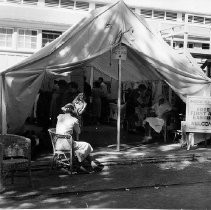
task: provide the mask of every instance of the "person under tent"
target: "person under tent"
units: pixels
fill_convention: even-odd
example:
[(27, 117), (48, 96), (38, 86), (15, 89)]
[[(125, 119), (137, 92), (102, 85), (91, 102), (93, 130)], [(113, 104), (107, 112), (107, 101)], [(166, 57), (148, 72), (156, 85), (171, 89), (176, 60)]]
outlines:
[[(75, 170), (79, 173), (90, 173), (94, 171), (101, 171), (102, 169), (102, 165), (98, 165), (95, 163), (97, 162), (92, 159), (91, 155), (90, 155), (93, 150), (92, 146), (88, 143), (83, 141), (79, 141), (79, 136), (81, 132), (80, 124), (78, 118), (78, 112), (74, 104), (70, 103), (62, 107), (63, 114), (59, 114), (57, 118), (56, 130), (56, 134), (65, 135), (71, 135), (73, 139), (73, 149), (76, 163), (75, 164)], [(66, 151), (70, 150), (71, 145), (69, 143), (67, 139), (62, 138), (58, 138), (58, 139), (55, 146), (56, 150), (59, 150)]]
[(138, 87), (138, 88), (132, 90), (126, 102), (126, 115), (125, 117), (127, 121), (128, 126), (128, 132), (132, 132), (132, 133), (136, 132), (136, 122), (139, 121), (138, 114), (137, 116), (136, 110), (139, 106), (144, 107), (145, 105), (144, 96), (147, 88), (146, 87), (144, 84), (140, 84)]
[(163, 128), (164, 124), (167, 123), (168, 117), (169, 112), (173, 109), (172, 108), (170, 104), (168, 102), (163, 96), (159, 96), (156, 103), (151, 107), (150, 115), (152, 116), (146, 118), (143, 122), (144, 127), (145, 126), (147, 135), (145, 137), (145, 141), (147, 141), (152, 138), (151, 135), (151, 127), (155, 132), (160, 133)]

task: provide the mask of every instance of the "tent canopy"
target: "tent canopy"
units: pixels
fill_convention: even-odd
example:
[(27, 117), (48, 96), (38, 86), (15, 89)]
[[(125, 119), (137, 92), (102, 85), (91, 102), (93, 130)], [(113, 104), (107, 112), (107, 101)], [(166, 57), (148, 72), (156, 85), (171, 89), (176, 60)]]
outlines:
[(112, 5), (100, 8), (91, 12), (83, 19), (65, 32), (55, 40), (25, 60), (1, 73), (3, 99), (1, 103), (1, 107), (6, 107), (6, 118), (9, 132), (15, 132), (19, 130), (24, 123), (32, 108), (34, 101), (43, 81), (50, 75), (58, 76), (66, 72), (72, 72), (86, 65), (90, 65), (97, 68), (105, 74), (113, 78), (118, 79), (118, 61), (111, 59), (111, 50), (117, 46), (120, 42), (127, 47), (127, 57), (126, 61), (122, 61), (122, 81), (133, 81), (137, 82), (143, 80), (163, 80), (185, 101), (187, 95), (195, 96), (196, 95), (209, 95), (210, 85), (211, 80), (204, 74), (202, 70), (191, 62), (184, 56), (178, 54), (155, 33), (147, 24), (145, 20), (131, 11), (123, 1), (118, 1)]

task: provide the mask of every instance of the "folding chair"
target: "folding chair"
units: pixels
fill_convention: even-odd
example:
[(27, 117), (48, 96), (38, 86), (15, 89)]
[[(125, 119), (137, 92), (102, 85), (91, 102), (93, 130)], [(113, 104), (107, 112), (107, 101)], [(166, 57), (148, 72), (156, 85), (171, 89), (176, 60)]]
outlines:
[[(72, 136), (70, 135), (64, 135), (56, 134), (56, 129), (54, 128), (50, 128), (52, 129), (48, 129), (48, 131), (50, 135), (51, 140), (53, 148), (53, 156), (51, 164), (51, 169), (53, 169), (55, 165), (57, 167), (55, 168), (64, 167), (62, 168), (67, 168), (70, 172), (72, 175), (73, 169), (73, 143)], [(70, 145), (70, 150), (57, 150), (56, 147), (56, 143), (58, 139), (62, 138), (60, 139), (66, 139)]]

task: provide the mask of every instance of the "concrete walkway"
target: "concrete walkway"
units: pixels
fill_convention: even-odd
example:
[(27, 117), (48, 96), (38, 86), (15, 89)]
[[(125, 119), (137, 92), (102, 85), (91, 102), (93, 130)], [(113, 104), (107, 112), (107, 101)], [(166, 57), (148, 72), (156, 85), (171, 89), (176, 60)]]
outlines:
[[(97, 160), (105, 166), (118, 165), (127, 165), (139, 163), (150, 163), (173, 162), (178, 162), (184, 160), (188, 160), (192, 161), (202, 159), (211, 159), (211, 146), (203, 147), (198, 146), (198, 147), (193, 148), (188, 151), (184, 148), (180, 148), (180, 144), (161, 144), (155, 143), (153, 144), (149, 144), (145, 145), (143, 144), (131, 145), (125, 144), (121, 144), (120, 151), (117, 151), (116, 145), (110, 145), (106, 147), (101, 147), (95, 148), (92, 153), (92, 157)], [(32, 169), (36, 170), (40, 168), (44, 168), (49, 167), (52, 158), (52, 154), (44, 154), (35, 161), (32, 161)]]
[[(203, 148), (199, 147), (188, 151), (180, 147), (179, 144), (174, 144), (160, 145), (156, 144), (142, 145), (142, 144), (134, 146), (123, 144), (125, 145), (121, 145), (121, 150), (117, 152), (115, 146), (99, 148), (96, 148), (92, 156), (104, 165), (103, 171), (99, 173), (89, 174), (77, 174), (69, 175), (66, 171), (60, 170), (50, 170), (50, 163), (52, 156), (50, 154), (42, 156), (35, 161), (32, 161), (32, 186), (27, 185), (27, 174), (17, 173), (15, 179), (15, 183), (12, 185), (9, 178), (5, 181), (5, 190), (0, 194), (5, 198), (21, 198), (33, 196), (65, 193), (69, 192), (73, 193), (92, 190), (102, 189), (102, 183), (96, 185), (92, 183), (98, 183), (100, 178), (103, 183), (103, 181), (109, 173), (110, 168), (123, 165), (133, 168), (133, 165), (140, 165), (158, 163), (182, 162), (186, 161), (190, 162), (194, 161), (201, 162), (205, 162), (211, 160), (211, 147)], [(113, 184), (108, 186), (112, 189)], [(118, 172), (118, 176), (122, 177)]]
[(21, 209), (25, 208), (42, 209), (55, 209), (66, 208), (70, 209), (83, 208), (90, 208), (94, 209), (99, 208), (117, 208), (160, 209), (207, 209), (211, 206), (210, 195), (211, 178), (210, 169), (210, 161), (196, 162), (198, 161), (183, 161), (179, 162), (174, 162), (149, 164), (116, 165), (110, 166), (106, 166), (102, 172), (93, 174), (68, 175), (59, 171), (54, 171), (50, 173), (46, 170), (32, 172), (33, 186), (27, 189), (25, 177), (19, 177), (15, 180), (16, 187), (0, 195), (0, 208), (5, 209)]
[[(207, 147), (198, 147), (188, 151), (184, 148), (181, 148), (179, 144), (174, 143), (163, 144), (163, 142), (147, 144), (141, 144), (140, 136), (136, 135), (127, 136), (129, 135), (122, 133), (121, 138), (121, 144), (120, 151), (116, 151), (115, 139), (116, 141), (115, 128), (107, 127), (106, 129), (102, 127), (91, 127), (96, 130), (95, 135), (89, 130), (85, 130), (81, 138), (85, 139), (93, 145), (94, 145), (94, 149), (92, 156), (102, 164), (105, 166), (102, 172), (91, 174), (77, 174), (69, 175), (66, 171), (60, 170), (56, 170), (50, 171), (50, 162), (52, 158), (52, 154), (44, 154), (32, 162), (32, 186), (29, 186), (27, 182), (27, 174), (21, 173), (16, 173), (15, 182), (12, 186), (9, 177), (4, 184), (5, 189), (1, 194), (1, 198), (9, 198), (20, 199), (29, 198), (34, 196), (47, 195), (52, 195), (64, 193), (73, 193), (93, 191), (101, 189), (111, 189), (118, 184), (119, 188), (123, 187), (123, 181), (119, 184), (115, 182), (122, 177), (123, 170), (119, 171), (119, 167), (125, 167), (129, 170), (131, 170), (136, 166), (144, 167), (151, 164), (157, 165), (153, 163), (175, 163), (198, 162), (206, 162), (211, 160), (211, 148), (209, 144)], [(109, 181), (111, 172), (114, 173), (115, 183)], [(107, 185), (104, 183), (110, 183)]]
[[(156, 137), (148, 144), (143, 144), (142, 142), (145, 135), (141, 131), (136, 134), (131, 134), (121, 129), (120, 150), (121, 151), (117, 151), (116, 141), (117, 132), (116, 127), (107, 125), (103, 125), (95, 126), (91, 125), (89, 126), (85, 126), (81, 135), (80, 136), (80, 141), (85, 141), (89, 143), (93, 146), (94, 150), (92, 154), (94, 158), (101, 162), (101, 163), (105, 165), (128, 164), (139, 162), (144, 163), (174, 161), (180, 161), (184, 159), (192, 160), (197, 157), (209, 158), (209, 154), (211, 149), (211, 144), (206, 147), (202, 146), (187, 151), (186, 148), (181, 148), (179, 143), (173, 143), (173, 137), (169, 137), (166, 143), (164, 143), (162, 138)], [(32, 164), (44, 166), (50, 162), (51, 156), (49, 155), (44, 155)]]

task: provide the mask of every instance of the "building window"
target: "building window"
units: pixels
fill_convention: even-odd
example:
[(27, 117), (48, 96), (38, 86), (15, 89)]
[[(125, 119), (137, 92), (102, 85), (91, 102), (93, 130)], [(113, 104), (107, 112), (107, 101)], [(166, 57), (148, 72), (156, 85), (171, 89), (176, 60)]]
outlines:
[(74, 4), (75, 2), (74, 1), (66, 0), (61, 0), (60, 2), (60, 6), (61, 8), (74, 9)]
[(166, 41), (166, 43), (170, 46), (171, 46), (171, 42), (170, 41)]
[(193, 21), (193, 16), (192, 15), (188, 15), (188, 22), (192, 23)]
[(211, 18), (205, 18), (205, 24), (211, 24)]
[(182, 21), (185, 21), (185, 15), (186, 14), (182, 13)]
[(37, 5), (38, 1), (39, 0), (23, 0), (23, 4), (36, 5)]
[(76, 1), (76, 4), (75, 9), (77, 10), (81, 10), (88, 11), (89, 9), (89, 3), (88, 2)]
[(166, 20), (175, 21), (177, 21), (177, 13), (170, 12), (166, 12)]
[(152, 18), (152, 10), (141, 9), (141, 15), (142, 15), (146, 18)]
[(202, 43), (202, 49), (210, 49), (210, 45), (205, 43)]
[(42, 47), (43, 47), (51, 42), (57, 38), (62, 34), (62, 32), (54, 31), (48, 31), (44, 30), (46, 31), (42, 31)]
[(12, 41), (13, 29), (5, 28), (0, 28), (0, 47), (3, 48), (12, 48)]
[(95, 9), (96, 9), (106, 6), (106, 4), (96, 3), (95, 5)]
[(154, 10), (153, 14), (153, 18), (156, 19), (164, 19), (165, 15), (165, 12), (163, 11), (158, 11)]
[(32, 30), (28, 30), (20, 29), (18, 31), (18, 39), (17, 37), (18, 42), (17, 45), (18, 49), (36, 49), (37, 47), (37, 31)]
[(5, 2), (5, 1), (9, 3), (20, 4), (24, 4), (37, 5), (38, 1), (39, 0), (0, 0), (0, 2)]
[(194, 48), (194, 43), (188, 43), (188, 48)]
[(179, 43), (179, 48), (183, 48), (184, 44), (183, 46), (183, 43)]
[(22, 3), (22, 0), (7, 0), (7, 2), (11, 3), (20, 4)]
[(193, 16), (193, 22), (196, 23), (200, 24), (204, 24), (204, 17), (198, 16)]
[(45, 0), (45, 6), (52, 7), (59, 7), (59, 0)]
[(129, 9), (135, 13), (135, 8), (131, 8)]

